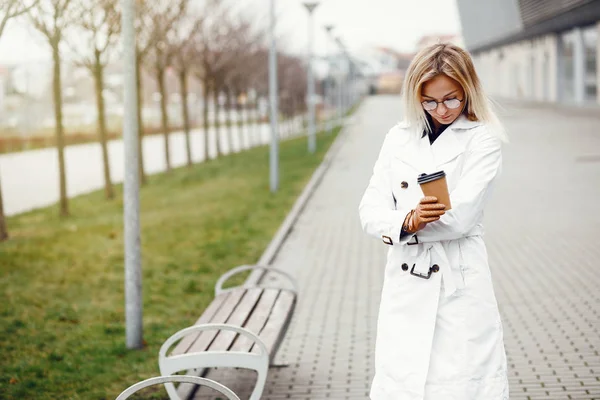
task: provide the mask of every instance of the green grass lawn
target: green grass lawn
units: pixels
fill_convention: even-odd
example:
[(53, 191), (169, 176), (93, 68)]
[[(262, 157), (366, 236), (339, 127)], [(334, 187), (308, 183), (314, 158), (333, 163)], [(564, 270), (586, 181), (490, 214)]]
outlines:
[(142, 379), (159, 375), (157, 359), (158, 350), (163, 341), (176, 331), (194, 323), (214, 296), (214, 285), (219, 276), (232, 267), (257, 261), (315, 170), (336, 135), (318, 134), (318, 153), (309, 156), (306, 137), (280, 143), (281, 188), (276, 195), (270, 194), (268, 166), (269, 148), (265, 146), (197, 165), (150, 177), (148, 185), (141, 190), (144, 330), (146, 346), (143, 350), (127, 350), (125, 344), (123, 238), (121, 187), (118, 187), (118, 200), (106, 201), (101, 191), (70, 200), (72, 217), (60, 220), (55, 206), (9, 218), (8, 224), (11, 240), (0, 244), (0, 289), (3, 294), (0, 310), (0, 399), (113, 399), (126, 387)]

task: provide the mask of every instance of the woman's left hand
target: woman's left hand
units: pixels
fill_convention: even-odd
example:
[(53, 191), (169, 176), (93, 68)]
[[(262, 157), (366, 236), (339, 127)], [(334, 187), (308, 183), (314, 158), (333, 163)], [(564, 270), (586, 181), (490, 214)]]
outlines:
[(438, 199), (433, 196), (427, 196), (422, 198), (416, 208), (410, 212), (405, 220), (405, 230), (410, 233), (414, 233), (424, 228), (427, 223), (439, 220), (441, 216), (445, 214), (445, 210), (446, 206), (444, 204), (438, 203)]

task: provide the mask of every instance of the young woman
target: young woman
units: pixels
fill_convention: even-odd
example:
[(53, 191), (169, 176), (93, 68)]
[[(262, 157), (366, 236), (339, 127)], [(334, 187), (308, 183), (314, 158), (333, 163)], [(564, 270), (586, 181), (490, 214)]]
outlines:
[[(370, 393), (371, 400), (508, 400), (509, 393), (502, 325), (492, 283), (483, 235), (483, 210), (501, 169), (501, 142), (507, 139), (483, 92), (469, 54), (459, 47), (449, 44), (437, 44), (420, 51), (409, 66), (403, 87), (404, 121), (393, 127), (386, 135), (370, 181), (359, 206), (360, 219), (365, 232), (382, 240), (389, 248), (378, 319), (375, 362), (376, 370)], [(452, 207), (448, 210), (434, 197), (424, 197), (417, 180), (420, 175), (444, 170)]]

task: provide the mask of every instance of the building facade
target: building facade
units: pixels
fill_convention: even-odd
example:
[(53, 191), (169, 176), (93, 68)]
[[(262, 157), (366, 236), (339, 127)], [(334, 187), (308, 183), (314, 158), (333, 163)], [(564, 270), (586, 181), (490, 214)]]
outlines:
[(599, 37), (600, 27), (600, 0), (457, 0), (465, 45), (472, 55), (479, 75), (489, 95), (506, 98), (581, 105), (600, 104), (600, 92), (597, 85), (600, 80), (600, 66), (597, 60), (600, 49)]

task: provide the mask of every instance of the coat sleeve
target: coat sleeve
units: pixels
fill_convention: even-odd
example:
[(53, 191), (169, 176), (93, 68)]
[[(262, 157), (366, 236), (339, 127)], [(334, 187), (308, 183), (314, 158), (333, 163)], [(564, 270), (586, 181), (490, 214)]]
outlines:
[(491, 135), (486, 131), (476, 133), (471, 144), (468, 149), (460, 178), (455, 189), (450, 194), (452, 209), (446, 212), (439, 220), (430, 223), (416, 235), (419, 242), (432, 242), (458, 239), (467, 235), (470, 230), (479, 222), (482, 216), (484, 207), (490, 195), (494, 180), (500, 175), (502, 167), (501, 140)]
[(392, 128), (385, 138), (377, 160), (374, 166), (372, 176), (361, 200), (359, 206), (359, 215), (363, 230), (369, 235), (381, 239), (387, 244), (406, 244), (414, 235), (410, 234), (400, 237), (403, 222), (410, 209), (397, 209), (392, 190), (390, 164), (393, 143), (394, 141), (394, 128)]

